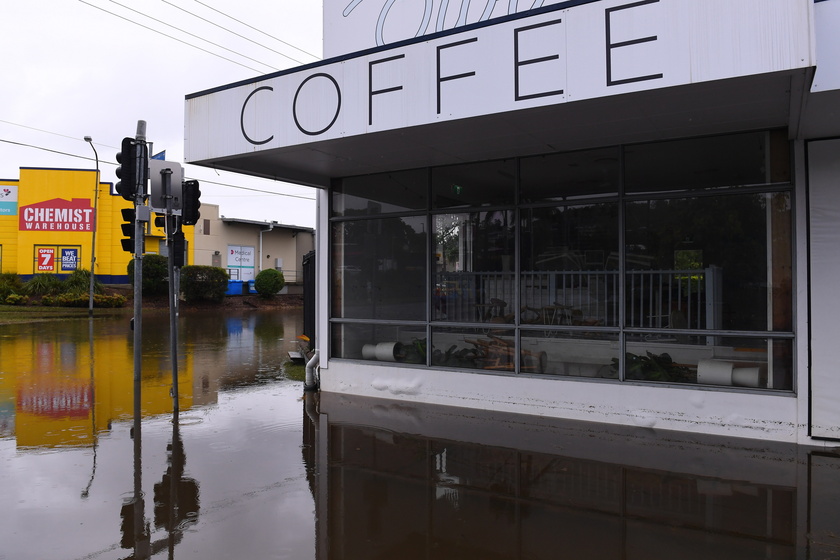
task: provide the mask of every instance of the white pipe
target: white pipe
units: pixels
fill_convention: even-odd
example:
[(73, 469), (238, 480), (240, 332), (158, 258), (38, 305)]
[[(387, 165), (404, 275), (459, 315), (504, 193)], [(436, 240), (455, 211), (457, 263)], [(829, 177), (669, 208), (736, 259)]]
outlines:
[(261, 272), (263, 269), (262, 261), (263, 251), (263, 233), (270, 232), (274, 229), (274, 224), (269, 224), (268, 229), (262, 230), (259, 231), (259, 258), (258, 256), (259, 263), (259, 267), (257, 272)]
[(318, 385), (315, 374), (315, 369), (319, 363), (319, 350), (316, 348), (313, 356), (306, 365), (305, 370), (305, 382), (304, 391), (313, 391), (317, 390)]

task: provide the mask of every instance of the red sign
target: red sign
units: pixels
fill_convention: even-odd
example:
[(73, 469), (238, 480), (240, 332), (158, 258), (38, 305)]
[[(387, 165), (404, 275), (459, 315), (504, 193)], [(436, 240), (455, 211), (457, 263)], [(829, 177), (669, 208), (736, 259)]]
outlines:
[(55, 248), (38, 248), (37, 255), (38, 260), (37, 267), (37, 272), (53, 272), (55, 269)]
[(89, 415), (92, 405), (92, 392), (89, 385), (63, 385), (53, 386), (55, 387), (31, 388), (20, 389), (17, 398), (17, 410), (25, 413), (56, 418), (85, 417)]
[(62, 199), (54, 199), (21, 207), (19, 213), (19, 231), (54, 231), (77, 232), (92, 232), (94, 225), (94, 213), (90, 199), (81, 199), (75, 198), (69, 201)]

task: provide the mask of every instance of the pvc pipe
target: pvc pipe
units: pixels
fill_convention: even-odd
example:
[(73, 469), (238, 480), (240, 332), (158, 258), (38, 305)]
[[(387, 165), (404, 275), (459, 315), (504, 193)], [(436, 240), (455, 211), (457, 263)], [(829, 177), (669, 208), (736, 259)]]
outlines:
[(315, 391), (318, 389), (318, 385), (315, 374), (315, 369), (319, 363), (319, 350), (316, 348), (313, 356), (306, 365), (305, 370), (305, 380), (304, 391)]

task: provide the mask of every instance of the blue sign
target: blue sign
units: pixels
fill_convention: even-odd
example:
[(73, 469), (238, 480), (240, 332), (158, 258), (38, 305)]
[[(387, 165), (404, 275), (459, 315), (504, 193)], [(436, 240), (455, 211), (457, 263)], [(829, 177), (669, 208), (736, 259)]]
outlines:
[(18, 204), (17, 197), (17, 186), (0, 186), (0, 215), (17, 215)]
[(63, 248), (61, 251), (61, 271), (74, 271), (78, 269), (78, 249)]

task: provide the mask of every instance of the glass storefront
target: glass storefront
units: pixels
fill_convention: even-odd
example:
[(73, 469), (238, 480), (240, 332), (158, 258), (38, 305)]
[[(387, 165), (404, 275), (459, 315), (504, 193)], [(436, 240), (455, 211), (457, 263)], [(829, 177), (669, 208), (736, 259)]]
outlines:
[(610, 382), (689, 384), (783, 390), (793, 389), (793, 199), (789, 145), (784, 131), (766, 131), (579, 151), (338, 179), (331, 190), (331, 357), (400, 363), (412, 367), (478, 370), (494, 374), (590, 378)]

